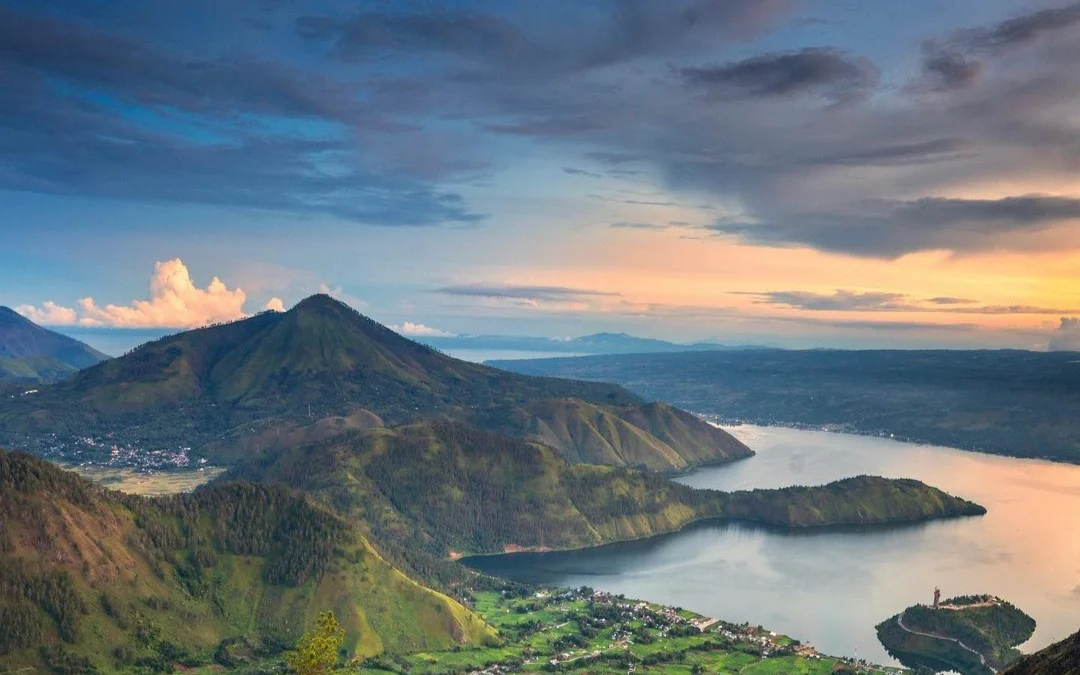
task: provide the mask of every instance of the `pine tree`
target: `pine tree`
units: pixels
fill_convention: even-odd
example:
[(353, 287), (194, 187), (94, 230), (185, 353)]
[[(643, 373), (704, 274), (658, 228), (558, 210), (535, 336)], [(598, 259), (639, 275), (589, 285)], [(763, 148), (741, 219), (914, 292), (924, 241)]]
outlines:
[(300, 638), (295, 649), (287, 654), (286, 661), (299, 675), (321, 675), (328, 672), (337, 662), (338, 652), (344, 641), (344, 634), (333, 612), (328, 611), (319, 615), (314, 626)]

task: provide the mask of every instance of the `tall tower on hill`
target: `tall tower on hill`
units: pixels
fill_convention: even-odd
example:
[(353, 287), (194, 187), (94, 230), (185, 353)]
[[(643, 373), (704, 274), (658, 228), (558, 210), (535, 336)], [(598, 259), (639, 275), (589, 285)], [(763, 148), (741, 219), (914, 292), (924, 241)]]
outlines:
[(935, 587), (934, 592), (933, 608), (936, 609), (939, 607), (941, 593), (939, 588)]

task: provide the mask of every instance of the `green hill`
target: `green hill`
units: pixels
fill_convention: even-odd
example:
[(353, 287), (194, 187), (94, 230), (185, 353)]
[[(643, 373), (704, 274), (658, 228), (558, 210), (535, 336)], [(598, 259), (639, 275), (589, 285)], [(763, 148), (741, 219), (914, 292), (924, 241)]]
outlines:
[(41, 327), (9, 308), (0, 306), (0, 382), (16, 382), (28, 384), (61, 380), (84, 368), (92, 366), (109, 357), (79, 341)]
[(1021, 658), (1003, 671), (1001, 675), (1080, 675), (1080, 633), (1076, 633), (1071, 636), (1040, 651)]
[(730, 518), (783, 527), (880, 524), (984, 513), (983, 508), (914, 481), (859, 477), (820, 487), (726, 493), (692, 489), (652, 472), (570, 463), (550, 446), (481, 431), (448, 422), (427, 422), (340, 435), (308, 446), (299, 446), (237, 468), (236, 475), (245, 479), (281, 483), (313, 493), (350, 518), (368, 523), (374, 540), (398, 564), (423, 579), (454, 573), (444, 566), (446, 558), (469, 554), (582, 547), (676, 531), (692, 521), (710, 518)]
[[(231, 463), (271, 439), (328, 418), (351, 417), (363, 410), (389, 425), (422, 418), (451, 418), (531, 436), (531, 429), (545, 427), (542, 438), (573, 455), (575, 446), (608, 445), (614, 452), (583, 452), (581, 459), (672, 470), (749, 455), (745, 446), (696, 418), (663, 406), (643, 406), (640, 400), (619, 386), (520, 375), (454, 359), (400, 336), (327, 296), (312, 296), (285, 313), (266, 312), (243, 320), (166, 337), (79, 373), (74, 379), (44, 389), (34, 396), (0, 402), (0, 441), (42, 454), (79, 438), (109, 436), (106, 445), (81, 447), (83, 459), (105, 454), (112, 445), (177, 452), (182, 447), (216, 462)], [(599, 415), (609, 419), (599, 426), (593, 419)], [(591, 438), (573, 436), (590, 429)]]
[(966, 596), (943, 601), (939, 607), (916, 605), (876, 626), (878, 637), (889, 653), (909, 667), (926, 666), (939, 667), (943, 664), (966, 675), (988, 675), (1017, 660), (1021, 655), (1016, 646), (1028, 640), (1035, 630), (1036, 621), (1011, 604), (993, 596)]
[(488, 411), (477, 420), (482, 427), (538, 441), (557, 449), (567, 462), (630, 467), (659, 471), (681, 471), (692, 467), (744, 458), (754, 455), (750, 449), (725, 431), (704, 423), (697, 417), (662, 403), (623, 407), (595, 404), (575, 399), (547, 399), (512, 408)]
[(234, 662), (247, 654), (268, 654), (289, 646), (318, 611), (334, 610), (346, 630), (346, 646), (351, 656), (448, 647), (487, 640), (493, 632), (474, 615), (452, 599), (416, 584), (384, 561), (351, 523), (286, 487), (236, 483), (220, 484), (189, 495), (150, 499), (114, 493), (29, 455), (0, 453), (0, 660), (8, 669), (37, 668), (86, 673), (80, 663), (106, 673), (141, 665), (148, 672), (162, 672), (176, 663)]

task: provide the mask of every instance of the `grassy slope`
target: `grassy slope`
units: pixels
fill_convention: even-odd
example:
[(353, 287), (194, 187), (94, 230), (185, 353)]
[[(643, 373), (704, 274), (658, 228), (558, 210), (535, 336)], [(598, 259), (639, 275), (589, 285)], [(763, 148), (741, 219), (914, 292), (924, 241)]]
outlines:
[[(25, 455), (0, 453), (0, 524), (0, 567), (8, 579), (56, 574), (68, 578), (80, 608), (71, 620), (78, 638), (73, 644), (61, 638), (61, 624), (44, 609), (48, 601), (30, 601), (40, 634), (2, 657), (6, 666), (40, 666), (37, 645), (64, 645), (69, 651), (86, 656), (105, 672), (116, 666), (112, 650), (121, 645), (137, 656), (151, 655), (160, 645), (145, 640), (146, 626), (204, 662), (223, 639), (247, 635), (289, 643), (321, 610), (333, 609), (346, 628), (349, 653), (368, 655), (388, 650), (443, 649), (462, 643), (478, 643), (492, 634), (476, 616), (446, 596), (421, 587), (385, 562), (349, 524), (324, 512), (322, 518), (341, 533), (324, 573), (308, 575), (295, 584), (266, 582), (266, 566), (275, 563), (271, 554), (253, 555), (221, 547), (221, 533), (246, 525), (248, 518), (231, 522), (228, 517), (206, 511), (189, 523), (195, 534), (186, 535), (169, 501), (119, 495)], [(209, 488), (203, 498), (213, 502), (215, 490), (222, 494), (229, 513), (239, 519), (244, 510), (276, 503), (275, 521), (296, 510), (316, 509), (299, 495), (273, 496), (268, 488), (225, 485)], [(15, 587), (0, 584), (0, 613), (26, 606)], [(194, 574), (193, 555), (199, 549), (215, 553)], [(179, 535), (177, 546), (153, 544)], [(259, 500), (245, 505), (235, 500)]]
[(706, 423), (694, 416), (661, 403), (632, 406), (599, 405), (575, 399), (539, 400), (510, 410), (496, 411), (480, 419), (480, 426), (536, 440), (558, 450), (566, 460), (575, 463), (622, 466), (669, 472), (680, 471), (705, 464), (725, 462), (751, 456), (754, 452), (729, 434)]
[(281, 482), (317, 493), (331, 504), (370, 523), (377, 541), (407, 540), (435, 555), (493, 552), (523, 548), (574, 548), (674, 531), (697, 519), (723, 517), (788, 527), (870, 524), (921, 520), (936, 517), (982, 513), (981, 507), (949, 496), (919, 482), (868, 477), (855, 478), (821, 487), (724, 493), (691, 489), (657, 475), (619, 468), (571, 464), (547, 446), (439, 422), (360, 432), (283, 452), (275, 458), (240, 470), (241, 477)]
[(1022, 658), (1003, 671), (1002, 675), (1080, 675), (1080, 632), (1071, 636), (1040, 651)]

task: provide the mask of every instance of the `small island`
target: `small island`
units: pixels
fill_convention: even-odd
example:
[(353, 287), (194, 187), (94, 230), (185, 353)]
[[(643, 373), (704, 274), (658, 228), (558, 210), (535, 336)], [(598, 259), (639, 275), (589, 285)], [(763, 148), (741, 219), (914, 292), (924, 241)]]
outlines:
[(1036, 627), (1035, 620), (1007, 601), (992, 595), (961, 596), (941, 601), (939, 589), (935, 589), (933, 605), (915, 605), (875, 626), (879, 639), (890, 655), (918, 673), (932, 673), (942, 670), (955, 670), (965, 675), (993, 675), (1022, 656), (1016, 647), (1030, 638)]

